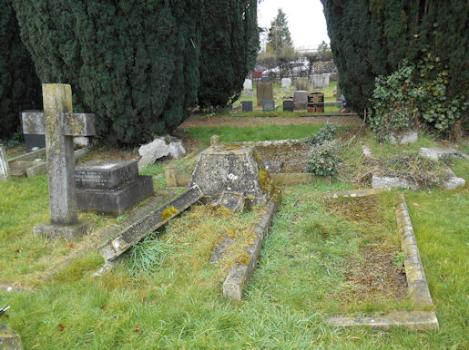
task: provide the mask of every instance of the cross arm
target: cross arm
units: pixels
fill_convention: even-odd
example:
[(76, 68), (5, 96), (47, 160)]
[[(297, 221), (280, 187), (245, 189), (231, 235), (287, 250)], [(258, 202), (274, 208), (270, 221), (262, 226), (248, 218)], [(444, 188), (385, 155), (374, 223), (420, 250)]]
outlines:
[[(95, 126), (95, 115), (88, 113), (66, 113), (64, 117), (63, 134), (67, 136), (92, 136), (96, 135)], [(22, 118), (23, 132), (26, 134), (45, 134), (45, 130), (44, 115), (42, 111), (24, 111), (22, 114)]]

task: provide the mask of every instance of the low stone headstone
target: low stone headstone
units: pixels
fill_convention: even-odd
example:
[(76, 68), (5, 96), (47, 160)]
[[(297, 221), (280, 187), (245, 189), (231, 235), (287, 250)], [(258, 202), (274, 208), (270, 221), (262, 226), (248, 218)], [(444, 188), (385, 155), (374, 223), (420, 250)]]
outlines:
[(251, 101), (243, 101), (241, 102), (242, 106), (242, 112), (249, 112), (253, 111), (253, 102)]
[(164, 137), (160, 137), (149, 143), (140, 147), (138, 152), (141, 157), (138, 163), (138, 166), (140, 169), (147, 165), (154, 164), (157, 160), (168, 156), (172, 158), (177, 159), (185, 155), (186, 153), (182, 141), (176, 138), (169, 136)]
[(294, 110), (294, 103), (293, 99), (283, 100), (283, 111), (293, 112)]
[(87, 225), (78, 222), (78, 212), (76, 198), (76, 191), (74, 175), (75, 169), (75, 164), (73, 138), (79, 136), (95, 136), (94, 115), (82, 113), (72, 113), (72, 93), (71, 86), (66, 84), (42, 84), (44, 114), (38, 113), (27, 115), (23, 114), (23, 131), (27, 134), (46, 134), (46, 145), (50, 212), (51, 220), (50, 224), (37, 225), (32, 231), (36, 234), (41, 234), (51, 238), (63, 238), (72, 239), (85, 233)]
[(0, 350), (22, 350), (23, 348), (20, 336), (15, 332), (4, 325), (0, 325)]
[(5, 147), (4, 149), (3, 145), (0, 145), (0, 181), (4, 181), (8, 179), (9, 175), (9, 166), (8, 162)]
[(244, 81), (243, 88), (245, 90), (253, 90), (253, 84), (251, 79), (247, 79)]
[(303, 90), (299, 90), (294, 92), (294, 106), (295, 110), (304, 110), (307, 108), (308, 102), (308, 91)]
[(266, 100), (274, 100), (273, 89), (273, 85), (271, 81), (259, 81), (257, 84), (257, 104), (258, 106), (262, 106), (263, 101)]
[(275, 111), (275, 101), (271, 100), (264, 99), (262, 105), (262, 107), (264, 112), (268, 112)]
[(309, 89), (309, 81), (307, 77), (300, 77), (296, 79), (295, 84), (296, 90), (304, 91), (308, 91)]
[(289, 89), (291, 87), (292, 83), (292, 82), (291, 78), (282, 78), (281, 83), (282, 88), (285, 89)]
[(153, 184), (151, 176), (139, 176), (137, 161), (134, 160), (130, 161), (110, 161), (89, 163), (76, 168), (75, 177), (77, 188), (77, 198), (78, 208), (83, 211), (93, 211), (106, 214), (116, 215), (120, 215), (141, 201), (147, 198), (153, 194)]
[(409, 144), (414, 143), (418, 141), (418, 133), (415, 131), (412, 130), (398, 134), (391, 134), (390, 137), (390, 143), (393, 144)]

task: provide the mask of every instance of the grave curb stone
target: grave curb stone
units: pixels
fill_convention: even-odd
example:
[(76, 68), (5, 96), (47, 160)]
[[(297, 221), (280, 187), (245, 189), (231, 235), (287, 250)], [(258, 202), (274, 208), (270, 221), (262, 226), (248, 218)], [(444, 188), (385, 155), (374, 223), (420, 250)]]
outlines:
[(4, 325), (0, 325), (0, 350), (22, 350), (23, 346), (19, 334)]
[(66, 240), (76, 240), (80, 238), (86, 234), (91, 228), (90, 224), (85, 222), (80, 222), (70, 225), (59, 225), (51, 223), (41, 224), (36, 225), (33, 229), (33, 234), (45, 237), (49, 239), (58, 239), (62, 238)]
[(9, 176), (9, 165), (7, 157), (6, 151), (3, 145), (0, 144), (0, 181), (4, 181), (8, 180)]
[(256, 237), (252, 245), (247, 248), (247, 252), (249, 256), (249, 261), (247, 265), (239, 264), (237, 263), (230, 271), (224, 281), (223, 286), (223, 295), (228, 298), (239, 301), (242, 299), (244, 286), (252, 274), (254, 270), (259, 257), (263, 242), (268, 233), (272, 223), (273, 217), (279, 205), (279, 199), (273, 198), (266, 206), (266, 211), (263, 215), (260, 221), (255, 228), (255, 233)]

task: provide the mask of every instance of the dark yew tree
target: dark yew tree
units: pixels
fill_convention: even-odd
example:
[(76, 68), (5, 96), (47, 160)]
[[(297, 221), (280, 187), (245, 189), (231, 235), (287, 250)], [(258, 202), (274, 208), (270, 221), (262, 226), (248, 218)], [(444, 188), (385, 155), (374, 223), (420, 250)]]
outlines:
[(13, 10), (8, 2), (4, 0), (0, 0), (0, 139), (5, 139), (10, 137), (19, 130), (20, 122), (19, 114), (22, 110), (40, 107), (40, 83), (35, 73), (34, 66), (28, 51), (20, 40), (18, 24)]
[(20, 26), (23, 41), (31, 53), (39, 76), (43, 82), (57, 82), (70, 83), (73, 89), (75, 109), (96, 113), (98, 134), (110, 144), (137, 144), (151, 139), (154, 135), (163, 133), (180, 124), (187, 114), (187, 107), (194, 104), (198, 85), (198, 61), (200, 46), (200, 12), (202, 1), (187, 0), (121, 1), (116, 0), (104, 1), (86, 0), (80, 1), (58, 0), (12, 0)]
[(248, 71), (254, 67), (259, 44), (257, 21), (257, 0), (206, 0), (203, 15), (203, 21), (200, 74), (201, 74), (201, 84), (199, 94), (199, 103), (202, 107), (213, 106), (217, 107), (224, 106), (238, 98)]
[(467, 97), (469, 89), (469, 28), (468, 24), (469, 2), (465, 0), (450, 0), (446, 1), (426, 0), (407, 1), (401, 0), (322, 0), (331, 40), (331, 46), (340, 75), (340, 83), (346, 97), (356, 111), (360, 113), (367, 107), (375, 85), (375, 78), (379, 75), (387, 75), (393, 72), (404, 59), (414, 61), (419, 59), (423, 52), (430, 51), (433, 56), (439, 58), (441, 65), (449, 70), (449, 86), (448, 95), (453, 96), (463, 94)]

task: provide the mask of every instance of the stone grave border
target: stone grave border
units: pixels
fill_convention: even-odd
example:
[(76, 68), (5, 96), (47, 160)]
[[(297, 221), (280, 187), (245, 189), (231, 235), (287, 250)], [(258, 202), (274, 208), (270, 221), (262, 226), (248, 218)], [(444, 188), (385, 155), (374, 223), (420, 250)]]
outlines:
[[(396, 311), (385, 315), (367, 316), (361, 316), (353, 317), (345, 315), (330, 317), (327, 321), (331, 326), (340, 327), (357, 327), (357, 326), (374, 328), (387, 329), (394, 327), (400, 327), (412, 330), (439, 330), (439, 325), (438, 320), (434, 311), (421, 311), (420, 309), (433, 309), (433, 303), (419, 252), (415, 235), (407, 205), (403, 194), (401, 194), (399, 203), (396, 209), (396, 219), (400, 237), (401, 244), (401, 248), (404, 254), (404, 265), (406, 274), (407, 288), (408, 294), (414, 307), (413, 311)], [(325, 197), (333, 199), (342, 198), (355, 198), (376, 195), (386, 190), (358, 190), (328, 193)]]
[(255, 225), (254, 232), (256, 237), (253, 243), (245, 250), (248, 255), (248, 260), (247, 264), (236, 263), (230, 270), (225, 279), (222, 288), (224, 296), (230, 299), (241, 301), (243, 294), (243, 289), (245, 285), (254, 272), (259, 257), (263, 242), (268, 233), (271, 226), (274, 215), (278, 208), (281, 199), (273, 197), (267, 204), (265, 212), (256, 226)]

